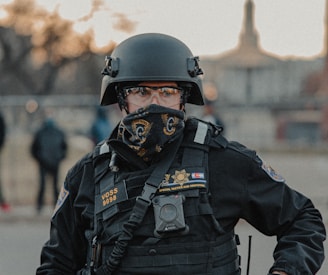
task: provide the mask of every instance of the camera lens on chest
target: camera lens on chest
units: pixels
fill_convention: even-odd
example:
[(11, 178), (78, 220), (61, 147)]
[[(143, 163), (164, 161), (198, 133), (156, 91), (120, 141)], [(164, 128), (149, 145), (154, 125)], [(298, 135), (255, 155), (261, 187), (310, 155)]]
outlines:
[(177, 218), (177, 210), (175, 206), (171, 204), (166, 204), (165, 206), (164, 204), (160, 210), (160, 218), (165, 221), (168, 222), (170, 222)]
[(155, 222), (155, 226), (154, 235), (157, 237), (163, 237), (169, 234), (175, 233), (176, 234), (184, 234), (189, 230), (185, 230), (189, 227), (185, 223), (184, 213), (183, 208), (183, 203), (185, 199), (184, 195), (178, 194), (169, 195), (160, 195), (155, 197), (152, 201), (153, 206), (154, 210)]

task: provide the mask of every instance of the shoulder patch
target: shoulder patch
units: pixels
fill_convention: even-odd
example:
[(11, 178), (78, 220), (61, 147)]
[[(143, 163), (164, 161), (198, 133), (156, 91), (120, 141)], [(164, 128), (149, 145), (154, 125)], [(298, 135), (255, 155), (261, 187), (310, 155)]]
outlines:
[(64, 188), (64, 186), (62, 186), (60, 193), (58, 197), (56, 205), (54, 210), (53, 217), (55, 214), (61, 206), (62, 206), (69, 194), (69, 191)]
[(285, 180), (281, 175), (276, 173), (276, 172), (272, 167), (268, 165), (263, 162), (262, 163), (261, 168), (264, 170), (267, 175), (275, 181), (278, 182), (285, 182)]

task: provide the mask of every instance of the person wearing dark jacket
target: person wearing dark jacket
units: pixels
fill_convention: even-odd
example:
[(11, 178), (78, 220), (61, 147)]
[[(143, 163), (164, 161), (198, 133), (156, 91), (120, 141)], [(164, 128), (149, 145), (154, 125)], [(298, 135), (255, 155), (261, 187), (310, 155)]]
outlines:
[(44, 194), (46, 183), (46, 176), (48, 175), (52, 177), (53, 191), (54, 205), (58, 198), (59, 193), (58, 186), (58, 181), (59, 169), (61, 161), (65, 158), (67, 150), (67, 144), (65, 134), (62, 129), (58, 127), (53, 119), (49, 117), (45, 119), (41, 127), (37, 131), (34, 136), (31, 146), (31, 153), (32, 155), (38, 163), (39, 169), (39, 188), (36, 205), (38, 213), (42, 210), (44, 203)]
[(275, 262), (268, 269), (269, 274), (294, 275), (315, 274), (320, 268), (324, 259), (323, 241), (327, 237), (320, 213), (314, 206), (309, 198), (289, 187), (281, 176), (263, 162), (256, 152), (237, 142), (228, 141), (222, 134), (222, 127), (196, 118), (186, 117), (185, 103), (200, 105), (204, 104), (202, 93), (201, 70), (198, 60), (184, 43), (173, 37), (162, 34), (151, 33), (134, 36), (120, 43), (106, 60), (101, 93), (101, 105), (118, 103), (124, 117), (105, 141), (97, 145), (95, 149), (77, 162), (69, 171), (62, 188), (51, 222), (50, 238), (42, 248), (40, 265), (37, 269), (37, 274), (156, 274), (241, 275), (239, 255), (237, 249), (238, 239), (235, 235), (234, 229), (239, 220), (243, 219), (265, 235), (277, 237), (277, 244), (273, 254)]
[(106, 111), (103, 106), (102, 108), (98, 107), (96, 111), (96, 116), (91, 126), (90, 131), (90, 137), (94, 145), (95, 145), (107, 138), (109, 133), (112, 131), (112, 126), (109, 120), (108, 120)]

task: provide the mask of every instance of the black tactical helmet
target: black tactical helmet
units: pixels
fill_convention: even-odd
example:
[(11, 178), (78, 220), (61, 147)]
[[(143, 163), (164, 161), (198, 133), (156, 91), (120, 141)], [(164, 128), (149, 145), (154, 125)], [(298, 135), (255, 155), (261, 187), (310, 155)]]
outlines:
[(117, 91), (118, 86), (129, 82), (136, 83), (144, 81), (176, 81), (180, 87), (189, 86), (190, 96), (186, 99), (187, 103), (202, 105), (204, 104), (201, 79), (199, 75), (204, 74), (198, 64), (198, 57), (194, 57), (188, 47), (178, 39), (167, 35), (155, 33), (149, 33), (134, 36), (120, 43), (114, 50), (111, 55), (106, 57), (106, 66), (102, 73), (104, 76), (102, 81), (101, 94), (101, 105), (110, 105), (118, 102)]

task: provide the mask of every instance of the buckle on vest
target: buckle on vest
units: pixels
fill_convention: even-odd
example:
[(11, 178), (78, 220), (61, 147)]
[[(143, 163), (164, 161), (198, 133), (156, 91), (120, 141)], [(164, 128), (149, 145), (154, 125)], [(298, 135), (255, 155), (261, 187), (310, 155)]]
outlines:
[(142, 204), (146, 204), (146, 206), (149, 206), (152, 202), (152, 200), (156, 193), (158, 188), (153, 186), (146, 183), (145, 184), (145, 185), (142, 192), (141, 196), (138, 196), (136, 199), (137, 202), (141, 202)]

